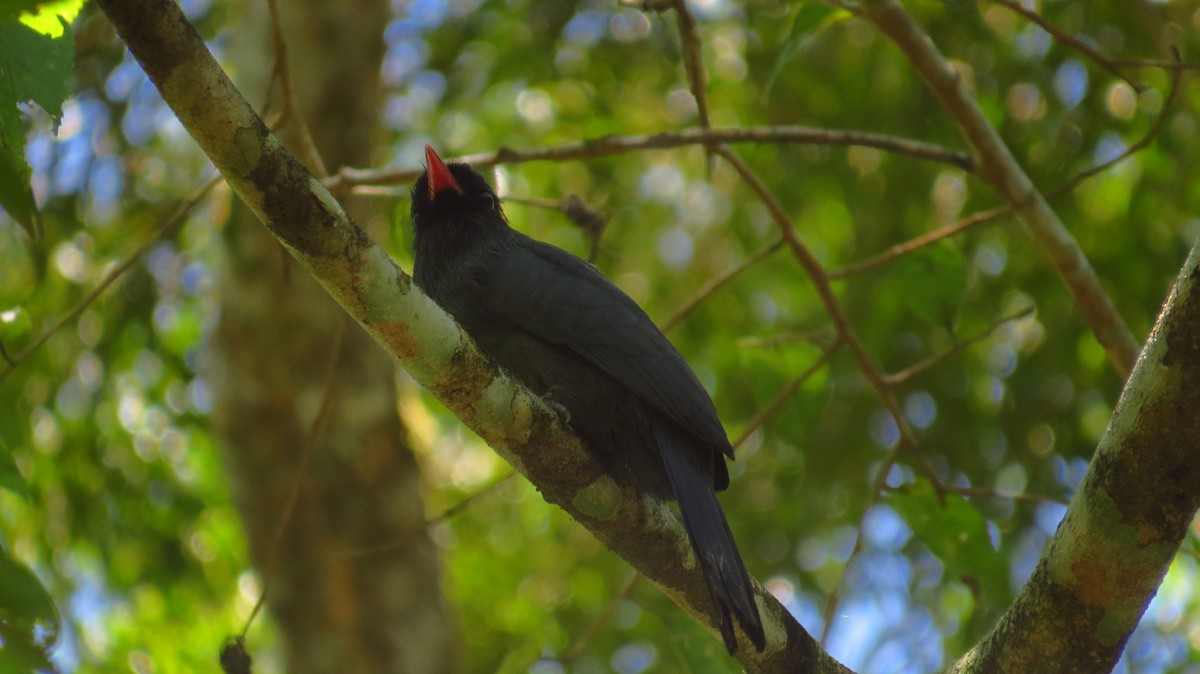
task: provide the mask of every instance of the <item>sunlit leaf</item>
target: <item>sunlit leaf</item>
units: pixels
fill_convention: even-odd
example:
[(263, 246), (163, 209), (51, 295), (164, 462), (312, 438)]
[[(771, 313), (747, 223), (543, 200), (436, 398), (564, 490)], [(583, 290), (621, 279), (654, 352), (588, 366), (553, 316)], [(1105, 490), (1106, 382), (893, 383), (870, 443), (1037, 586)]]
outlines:
[(35, 215), (33, 197), (29, 184), (31, 173), (24, 156), (24, 133), (16, 105), (34, 102), (49, 114), (55, 125), (59, 122), (63, 103), (69, 95), (74, 65), (74, 45), (69, 29), (56, 38), (44, 35), (20, 22), (9, 19), (0, 21), (0, 204), (10, 215), (32, 231)]
[(771, 72), (764, 87), (768, 96), (773, 89), (776, 81), (817, 34), (829, 26), (853, 16), (847, 11), (822, 2), (801, 2), (799, 11), (793, 21), (789, 37), (778, 52)]
[(978, 588), (993, 606), (1003, 606), (1009, 595), (1007, 565), (1004, 559), (993, 546), (984, 517), (970, 502), (961, 496), (947, 495), (941, 501), (928, 482), (919, 481), (900, 489), (889, 492), (883, 501), (901, 516), (922, 542), (946, 565), (948, 572), (970, 586)]
[(36, 11), (22, 16), (20, 22), (42, 34), (55, 38), (62, 36), (64, 32), (64, 26), (69, 26), (78, 15), (84, 4), (84, 0), (58, 0), (39, 5)]
[(0, 616), (8, 625), (28, 628), (31, 634), (35, 625), (45, 632), (45, 643), (51, 643), (56, 639), (59, 627), (59, 616), (52, 599), (37, 577), (24, 565), (11, 558), (6, 550), (0, 547)]
[(19, 471), (8, 447), (4, 440), (0, 438), (0, 489), (5, 489), (28, 500), (30, 496), (28, 486)]

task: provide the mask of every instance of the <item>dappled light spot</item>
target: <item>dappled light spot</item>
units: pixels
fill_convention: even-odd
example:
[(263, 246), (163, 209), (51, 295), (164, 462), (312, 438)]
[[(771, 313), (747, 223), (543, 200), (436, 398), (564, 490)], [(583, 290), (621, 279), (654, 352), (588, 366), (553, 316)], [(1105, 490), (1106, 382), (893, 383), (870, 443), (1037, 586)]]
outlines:
[(976, 269), (988, 276), (997, 276), (1002, 273), (1007, 263), (1007, 249), (1002, 242), (994, 240), (985, 240), (975, 250), (972, 261)]
[(1026, 82), (1016, 84), (1008, 89), (1007, 108), (1011, 116), (1021, 122), (1030, 122), (1038, 120), (1045, 114), (1046, 104), (1039, 88), (1031, 83)]
[(1068, 59), (1061, 64), (1054, 74), (1054, 91), (1060, 101), (1069, 108), (1073, 108), (1082, 102), (1087, 92), (1089, 81), (1087, 68), (1079, 61), (1074, 59)]
[(657, 648), (649, 642), (637, 642), (620, 646), (613, 654), (610, 661), (613, 668), (620, 674), (640, 674), (649, 670), (656, 663), (658, 656)]
[(1131, 119), (1137, 113), (1138, 105), (1138, 99), (1137, 94), (1130, 85), (1122, 81), (1116, 81), (1111, 84), (1106, 93), (1106, 106), (1109, 113), (1119, 119), (1126, 120)]
[[(1027, 444), (1031, 453), (1035, 456), (1042, 457), (1048, 455), (1054, 450), (1056, 438), (1053, 427), (1046, 423), (1042, 423), (1035, 426), (1031, 429), (1027, 439)], [(1017, 488), (1012, 491), (1019, 491)]]
[(650, 31), (650, 24), (646, 14), (631, 8), (627, 8), (613, 14), (609, 21), (609, 29), (614, 39), (620, 42), (627, 43), (639, 41), (647, 37)]
[(917, 390), (909, 394), (904, 401), (905, 416), (914, 427), (924, 429), (932, 425), (937, 416), (937, 405), (933, 397), (926, 390)]
[(891, 413), (883, 409), (878, 409), (871, 416), (869, 427), (870, 436), (879, 446), (890, 449), (900, 440), (899, 428)]

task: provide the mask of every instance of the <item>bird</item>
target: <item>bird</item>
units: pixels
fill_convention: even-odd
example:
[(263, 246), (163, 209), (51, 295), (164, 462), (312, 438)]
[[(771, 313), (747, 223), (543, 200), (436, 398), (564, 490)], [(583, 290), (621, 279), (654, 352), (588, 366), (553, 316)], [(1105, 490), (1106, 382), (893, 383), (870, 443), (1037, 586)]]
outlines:
[(675, 501), (710, 594), (718, 627), (729, 653), (737, 652), (733, 617), (758, 651), (765, 649), (765, 635), (752, 584), (716, 494), (730, 485), (726, 458), (733, 459), (733, 450), (710, 396), (683, 357), (645, 312), (593, 265), (561, 249), (527, 236), (510, 227), (497, 194), (482, 175), (465, 163), (445, 163), (430, 144), (425, 146), (426, 168), (413, 185), (411, 196), (414, 259), (413, 278), (419, 287), (454, 318), (485, 355), (560, 412), (594, 458), (617, 483)]

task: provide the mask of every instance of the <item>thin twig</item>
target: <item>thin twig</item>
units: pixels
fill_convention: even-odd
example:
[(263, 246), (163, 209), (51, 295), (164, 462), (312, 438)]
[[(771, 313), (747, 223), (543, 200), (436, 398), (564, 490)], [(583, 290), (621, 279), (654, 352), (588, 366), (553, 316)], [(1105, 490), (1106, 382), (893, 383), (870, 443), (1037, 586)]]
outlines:
[[(842, 572), (836, 584), (829, 594), (823, 616), (822, 632), (819, 640), (822, 645), (826, 645), (831, 632), (837, 608), (840, 602), (841, 590), (846, 580), (851, 566), (862, 551), (866, 521), (871, 510), (879, 501), (887, 486), (887, 480), (892, 468), (896, 463), (903, 448), (903, 443), (897, 443), (890, 450), (876, 473), (867, 502), (860, 517), (856, 533), (855, 543), (846, 561), (843, 565)], [(935, 480), (934, 485), (939, 495), (944, 493), (945, 485)]]
[[(894, 246), (875, 256), (830, 272), (827, 276), (832, 280), (839, 280), (871, 271), (887, 264), (899, 257), (982, 224), (1013, 213), (1017, 207), (1007, 205), (982, 211)], [(1117, 156), (1086, 169), (1044, 194), (1045, 199), (1053, 199), (1075, 189), (1079, 184), (1147, 147), (1161, 130), (1178, 97), (1183, 70), (1174, 70), (1167, 96), (1156, 120), (1142, 137)], [(1175, 50), (1177, 59), (1180, 54)]]
[[(1058, 187), (1046, 194), (1047, 198), (1052, 198), (1074, 189), (1079, 184), (1087, 179), (1125, 159), (1148, 146), (1158, 134), (1164, 125), (1170, 111), (1177, 101), (1183, 70), (1171, 70), (1171, 79), (1167, 96), (1154, 122), (1142, 137), (1123, 152), (1109, 160), (1096, 165), (1079, 173)], [(1182, 56), (1176, 47), (1173, 52), (1177, 62)]]
[[(496, 491), (500, 486), (510, 481), (518, 474), (514, 470), (479, 489), (448, 508), (440, 514), (428, 519), (419, 531), (424, 531), (451, 519), (463, 512), (471, 505), (484, 496)], [(335, 556), (342, 557), (350, 557), (367, 556), (395, 550), (407, 546), (418, 532), (413, 531), (397, 538), (369, 546), (361, 546), (345, 549), (338, 552)]]
[(796, 332), (789, 332), (767, 337), (746, 337), (740, 338), (736, 341), (737, 347), (776, 348), (786, 344), (802, 341), (834, 340), (838, 337), (836, 331), (826, 328), (821, 328)]
[(609, 221), (610, 215), (598, 211), (592, 207), (581, 197), (575, 194), (568, 194), (558, 201), (529, 197), (516, 197), (506, 196), (503, 202), (520, 204), (559, 211), (579, 227), (589, 242), (588, 262), (595, 262), (601, 249), (601, 239)]
[(990, 0), (1002, 6), (1034, 23), (1051, 35), (1060, 43), (1082, 54), (1116, 77), (1126, 82), (1139, 93), (1144, 90), (1145, 86), (1132, 80), (1118, 69), (1111, 59), (1091, 45), (1084, 41), (1067, 34), (1042, 16), (1012, 0)]
[(945, 492), (973, 498), (990, 498), (1032, 503), (1056, 503), (1064, 505), (1069, 505), (1069, 499), (1061, 496), (1046, 496), (1024, 492), (1012, 492), (1004, 490), (980, 487), (965, 487), (949, 485), (945, 485)]
[(1184, 62), (1180, 60), (1150, 59), (1113, 59), (1109, 62), (1118, 67), (1127, 68), (1156, 68), (1170, 71), (1187, 70), (1200, 70), (1200, 63), (1196, 62)]
[(283, 98), (283, 110), (269, 125), (272, 131), (277, 131), (290, 122), (295, 122), (301, 153), (309, 167), (319, 179), (329, 178), (329, 174), (317, 148), (303, 114), (295, 103), (287, 57), (287, 44), (283, 33), (278, 0), (267, 0), (270, 13), (274, 62), (271, 81), (279, 80)]
[(1012, 213), (1015, 209), (1011, 206), (1003, 206), (979, 212), (955, 222), (933, 230), (909, 240), (893, 246), (881, 253), (866, 259), (829, 272), (828, 276), (829, 280), (840, 280), (865, 273), (888, 264), (898, 258), (978, 225)]
[(338, 322), (333, 335), (325, 370), (320, 404), (306, 435), (292, 484), (267, 550), (267, 558), (263, 574), (263, 583), (260, 595), (240, 635), (244, 638), (265, 602), (278, 558), (278, 553), (296, 508), (305, 476), (333, 402), (339, 371), (337, 367), (343, 348), (345, 332), (350, 321), (349, 316), (343, 316)]
[(885, 381), (892, 387), (898, 386), (964, 350), (970, 346), (986, 338), (1007, 323), (1022, 319), (1034, 313), (1036, 307), (1030, 306), (997, 320), (981, 331), (963, 340), (958, 341), (948, 349), (940, 353), (932, 355), (905, 369), (892, 374), (885, 375)]
[[(606, 136), (541, 148), (500, 148), (495, 151), (455, 158), (451, 161), (468, 163), (478, 170), (504, 165), (536, 161), (590, 159), (650, 149), (668, 149), (696, 145), (710, 145), (721, 143), (800, 144), (872, 147), (954, 166), (967, 171), (973, 171), (973, 161), (967, 153), (905, 138), (855, 131), (824, 129), (800, 126), (767, 126), (759, 127), (703, 129), (693, 128), (650, 135)], [(334, 190), (345, 190), (362, 185), (384, 185), (410, 183), (423, 172), (423, 168), (376, 170), (343, 168), (333, 177), (324, 181), (327, 188)]]
[(737, 437), (731, 444), (736, 450), (756, 431), (771, 420), (775, 418), (785, 403), (793, 398), (806, 381), (830, 360), (843, 345), (844, 341), (838, 340), (824, 351), (820, 357), (774, 396), (772, 400), (755, 414), (745, 425)]
[(188, 215), (204, 197), (222, 179), (219, 175), (211, 178), (197, 189), (185, 200), (181, 203), (166, 221), (161, 229), (141, 243), (130, 256), (114, 268), (66, 314), (47, 329), (27, 347), (17, 355), (10, 358), (5, 354), (9, 365), (0, 375), (1, 384), (15, 368), (35, 353), (56, 333), (79, 316), (111, 286), (139, 261), (160, 240), (174, 235), (185, 222)]
[(630, 597), (641, 575), (637, 570), (632, 570), (609, 603), (596, 617), (576, 638), (564, 652), (559, 661), (563, 664), (570, 664), (583, 654), (588, 645), (611, 620), (622, 603)]
[(744, 259), (738, 264), (715, 277), (711, 278), (671, 316), (661, 324), (660, 329), (665, 334), (677, 326), (684, 320), (705, 300), (715, 292), (746, 270), (781, 249), (784, 243), (783, 239), (779, 238), (763, 246)]
[[(695, 19), (688, 8), (685, 0), (672, 0), (677, 20), (677, 28), (680, 36), (682, 56), (689, 87), (697, 106), (698, 122), (701, 129), (711, 129), (711, 125), (705, 91), (706, 77), (702, 56), (702, 51), (699, 33)], [(711, 177), (712, 161), (711, 145), (705, 145), (707, 171)]]
[(873, 0), (855, 5), (855, 15), (867, 20), (898, 46), (938, 99), (946, 113), (953, 118), (961, 134), (975, 151), (978, 175), (1016, 209), (1015, 213), (1069, 290), (1077, 307), (1106, 353), (1113, 368), (1123, 379), (1128, 377), (1140, 351), (1140, 345), (1101, 282), (1095, 269), (1075, 238), (1038, 190), (982, 110), (976, 97), (938, 49), (934, 41), (897, 0)]
[(900, 434), (900, 445), (910, 452), (917, 467), (938, 490), (942, 484), (925, 458), (914, 433), (910, 427), (893, 392), (889, 387), (883, 375), (854, 333), (833, 291), (823, 267), (799, 237), (789, 216), (774, 195), (743, 160), (726, 145), (715, 146), (714, 151), (728, 161), (763, 202), (781, 230), (783, 238), (797, 260), (812, 280), (821, 301), (832, 320), (841, 341), (849, 348), (864, 376), (872, 386), (883, 405), (893, 417)]

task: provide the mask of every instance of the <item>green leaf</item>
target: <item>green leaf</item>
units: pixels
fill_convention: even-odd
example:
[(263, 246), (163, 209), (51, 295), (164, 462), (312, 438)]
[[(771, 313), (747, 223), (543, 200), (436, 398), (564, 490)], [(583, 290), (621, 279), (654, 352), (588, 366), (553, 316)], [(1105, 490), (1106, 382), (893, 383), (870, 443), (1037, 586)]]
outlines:
[(769, 97), (777, 79), (785, 69), (819, 32), (831, 25), (847, 19), (853, 16), (847, 11), (817, 2), (803, 2), (793, 22), (791, 30), (788, 38), (780, 49), (765, 87), (765, 92)]
[(24, 158), (24, 132), (21, 124), (19, 112), (14, 101), (3, 93), (5, 89), (4, 83), (0, 80), (0, 205), (9, 215), (29, 229), (29, 224), (33, 221), (34, 201), (30, 183), (32, 173)]
[(71, 90), (74, 62), (74, 47), (72, 34), (56, 15), (51, 18), (60, 23), (61, 31), (57, 38), (45, 35), (25, 24), (11, 19), (0, 20), (0, 206), (33, 233), (36, 214), (32, 193), (29, 187), (31, 172), (24, 159), (24, 132), (16, 105), (31, 102), (43, 108), (57, 125), (61, 119), (63, 104)]
[(38, 7), (36, 12), (24, 15), (20, 18), (20, 22), (40, 33), (55, 38), (62, 36), (66, 30), (78, 15), (82, 8), (85, 0), (56, 0), (58, 1), (45, 3)]
[(0, 639), (3, 643), (3, 647), (0, 651), (0, 674), (26, 674), (38, 670), (53, 670), (45, 648), (34, 641), (32, 633), (24, 630), (16, 629), (12, 626), (0, 621)]
[(37, 577), (24, 565), (11, 558), (6, 550), (0, 547), (0, 614), (10, 626), (28, 627), (31, 633), (35, 624), (43, 628), (48, 635), (44, 642), (51, 643), (57, 636), (59, 625), (58, 613), (50, 596)]
[(45, 110), (57, 124), (61, 119), (61, 107), (70, 92), (74, 65), (74, 53), (73, 34), (66, 29), (56, 38), (45, 35), (19, 21), (0, 22), (0, 106), (10, 107), (16, 104), (32, 101)]
[(20, 306), (0, 311), (0, 342), (9, 342), (24, 337), (32, 328), (32, 321), (28, 313)]
[(0, 489), (6, 489), (28, 501), (31, 497), (25, 480), (21, 475), (5, 442), (0, 437)]
[(965, 498), (954, 495), (946, 495), (943, 504), (929, 483), (922, 480), (903, 489), (889, 492), (883, 501), (900, 515), (919, 538), (945, 565), (948, 573), (961, 579), (969, 586), (978, 588), (993, 607), (1004, 606), (1009, 598), (1007, 566), (999, 552), (993, 547), (984, 516)]
[(535, 640), (527, 640), (508, 652), (497, 669), (497, 674), (515, 674), (526, 672), (540, 658), (541, 647), (539, 642)]
[(929, 323), (953, 331), (953, 327), (966, 290), (968, 272), (965, 260), (961, 252), (951, 244), (943, 243), (926, 247), (899, 259), (895, 266), (896, 281), (901, 287), (905, 303), (916, 316)]

